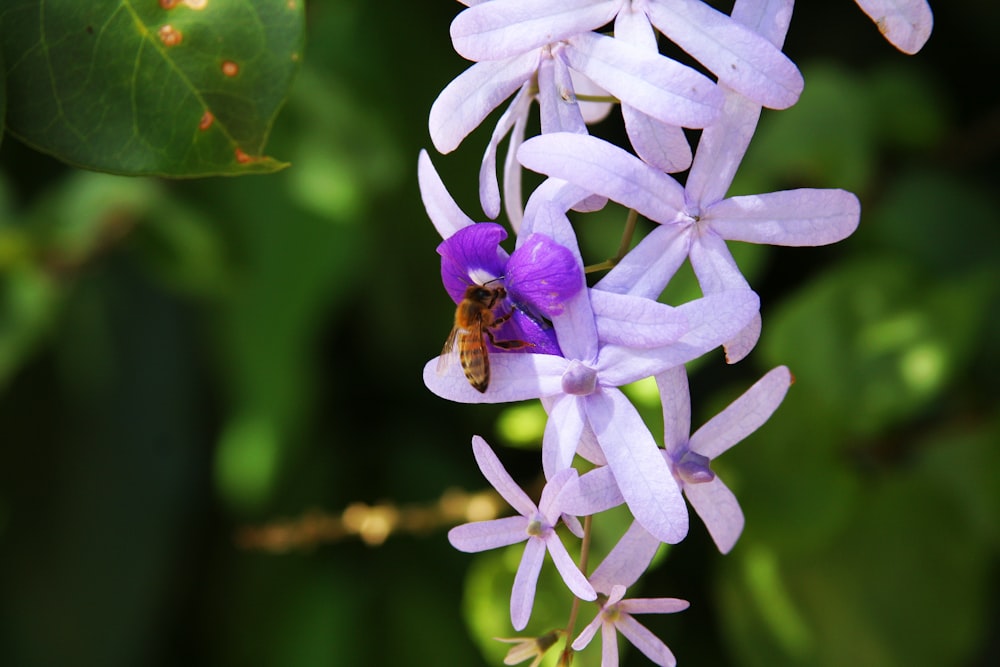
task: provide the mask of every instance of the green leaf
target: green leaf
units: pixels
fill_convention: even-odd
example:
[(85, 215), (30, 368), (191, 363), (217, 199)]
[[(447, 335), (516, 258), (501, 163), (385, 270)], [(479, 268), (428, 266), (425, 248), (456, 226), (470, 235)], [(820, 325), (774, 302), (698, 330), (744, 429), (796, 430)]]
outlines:
[(304, 32), (303, 3), (296, 0), (69, 0), (12, 0), (0, 17), (0, 52), (5, 60), (9, 97), (7, 129), (28, 145), (79, 167), (122, 174), (185, 177), (272, 172), (287, 165), (263, 154), (270, 127), (287, 94), (301, 56)]

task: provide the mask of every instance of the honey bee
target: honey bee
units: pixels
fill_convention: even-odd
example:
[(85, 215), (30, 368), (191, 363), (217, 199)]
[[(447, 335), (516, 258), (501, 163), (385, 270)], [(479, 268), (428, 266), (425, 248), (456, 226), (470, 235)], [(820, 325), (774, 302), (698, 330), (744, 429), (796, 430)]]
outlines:
[(457, 347), (458, 355), (465, 375), (472, 387), (482, 393), (488, 388), (490, 380), (490, 366), (488, 349), (484, 335), (494, 347), (506, 350), (522, 349), (534, 344), (519, 340), (497, 340), (492, 330), (510, 318), (511, 312), (495, 317), (495, 309), (507, 294), (503, 286), (490, 287), (486, 285), (472, 285), (468, 287), (457, 307), (453, 327), (443, 347), (437, 370), (441, 373), (447, 365), (453, 350)]

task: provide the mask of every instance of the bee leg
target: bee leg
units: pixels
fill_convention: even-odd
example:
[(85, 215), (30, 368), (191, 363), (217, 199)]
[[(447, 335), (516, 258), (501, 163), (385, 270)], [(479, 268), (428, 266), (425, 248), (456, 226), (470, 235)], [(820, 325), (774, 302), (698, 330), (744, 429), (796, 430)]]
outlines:
[(511, 350), (522, 349), (526, 347), (532, 347), (535, 345), (530, 342), (518, 340), (497, 340), (491, 330), (487, 328), (485, 331), (491, 344), (498, 348), (506, 350)]

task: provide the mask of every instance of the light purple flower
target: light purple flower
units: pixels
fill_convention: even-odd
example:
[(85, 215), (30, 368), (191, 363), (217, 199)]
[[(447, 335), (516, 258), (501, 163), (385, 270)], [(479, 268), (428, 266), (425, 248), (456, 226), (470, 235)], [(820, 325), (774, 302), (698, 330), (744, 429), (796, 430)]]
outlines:
[(650, 631), (633, 618), (633, 614), (654, 613), (673, 613), (685, 610), (690, 606), (687, 601), (674, 598), (640, 598), (624, 600), (625, 586), (616, 585), (601, 606), (601, 610), (572, 643), (573, 649), (579, 651), (587, 647), (600, 628), (602, 637), (602, 667), (617, 667), (619, 660), (617, 644), (617, 633), (621, 634), (655, 664), (661, 667), (673, 667), (676, 663), (676, 659), (668, 647)]
[[(560, 133), (534, 137), (523, 144), (517, 154), (523, 166), (573, 184), (586, 191), (615, 201), (660, 224), (595, 286), (600, 290), (655, 299), (685, 259), (689, 259), (704, 294), (711, 295), (730, 290), (750, 288), (725, 244), (729, 240), (792, 246), (821, 245), (841, 240), (856, 229), (861, 211), (857, 197), (843, 190), (802, 189), (723, 199), (728, 182), (723, 186), (721, 180), (730, 178), (734, 169), (713, 171), (708, 166), (726, 158), (725, 145), (738, 134), (710, 135), (701, 141), (685, 188), (667, 174), (614, 145), (594, 137)], [(760, 321), (737, 341), (727, 340), (727, 358), (731, 363), (741, 359), (756, 344)], [(735, 104), (742, 104), (738, 95), (726, 99)]]
[[(583, 434), (592, 433), (634, 517), (652, 534), (663, 542), (678, 543), (687, 533), (687, 511), (678, 487), (654, 439), (636, 410), (617, 387), (657, 374), (704, 354), (742, 328), (757, 313), (758, 299), (749, 289), (723, 292), (674, 308), (643, 298), (594, 291), (581, 289), (552, 320), (563, 356), (530, 353), (498, 355), (491, 362), (493, 381), (485, 394), (474, 390), (457, 369), (439, 375), (436, 358), (425, 365), (424, 382), (437, 395), (460, 402), (505, 402), (539, 398), (550, 412), (543, 439), (543, 468), (548, 479), (570, 466)], [(543, 234), (568, 248), (580, 263), (579, 253), (570, 223), (559, 209), (551, 205), (538, 207), (539, 214), (531, 223), (531, 232)]]
[(876, 24), (879, 30), (887, 40), (902, 52), (912, 55), (919, 51), (928, 40), (933, 27), (933, 15), (927, 0), (856, 0), (858, 5)]
[(520, 631), (527, 625), (533, 604), (538, 577), (546, 551), (550, 554), (559, 573), (569, 589), (578, 597), (585, 600), (596, 600), (596, 594), (591, 585), (575, 564), (554, 530), (561, 517), (575, 533), (582, 535), (582, 529), (573, 517), (563, 517), (556, 501), (563, 485), (575, 472), (569, 469), (549, 480), (537, 507), (514, 481), (485, 441), (476, 435), (472, 441), (474, 455), (483, 475), (497, 491), (520, 515), (466, 524), (454, 528), (448, 532), (449, 541), (458, 550), (472, 553), (527, 542), (513, 585), (510, 608), (513, 627)]

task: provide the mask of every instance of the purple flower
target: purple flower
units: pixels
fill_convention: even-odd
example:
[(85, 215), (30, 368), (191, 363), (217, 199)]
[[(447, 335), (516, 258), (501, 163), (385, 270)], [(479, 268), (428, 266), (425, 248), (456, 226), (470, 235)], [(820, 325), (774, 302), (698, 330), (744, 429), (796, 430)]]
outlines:
[[(713, 348), (742, 328), (758, 310), (758, 298), (749, 290), (722, 292), (675, 308), (643, 298), (582, 289), (563, 304), (563, 312), (551, 317), (562, 356), (532, 353), (497, 355), (492, 367), (493, 381), (487, 393), (476, 392), (458, 371), (438, 374), (436, 359), (425, 365), (424, 382), (435, 394), (459, 402), (505, 402), (539, 398), (550, 412), (543, 440), (543, 468), (548, 479), (570, 466), (582, 436), (591, 432), (635, 518), (652, 534), (663, 542), (678, 543), (687, 533), (687, 512), (679, 488), (646, 425), (618, 387), (683, 364)], [(535, 233), (542, 233), (569, 249), (580, 264), (580, 257), (570, 223), (558, 208), (543, 205), (528, 226)]]
[[(701, 518), (720, 551), (726, 554), (733, 548), (744, 526), (744, 516), (734, 495), (709, 466), (712, 461), (761, 426), (771, 416), (783, 399), (792, 380), (787, 367), (780, 366), (770, 371), (742, 395), (691, 435), (690, 430), (691, 413), (686, 371), (681, 366), (655, 376), (662, 402), (665, 432), (663, 456), (687, 499)], [(567, 482), (559, 502), (565, 511), (577, 516), (591, 515), (620, 505), (624, 499), (612, 470), (604, 465)], [(640, 532), (630, 537), (629, 545), (637, 549), (637, 554), (606, 559), (617, 571), (623, 568), (637, 577), (641, 562), (648, 563), (654, 553)], [(590, 578), (596, 590), (606, 591), (609, 583), (631, 584), (635, 580), (617, 573), (618, 581), (609, 574)]]
[[(857, 227), (861, 205), (853, 194), (840, 190), (803, 189), (723, 199), (734, 168), (712, 170), (718, 160), (732, 160), (726, 152), (726, 143), (735, 141), (739, 133), (709, 134), (710, 127), (700, 142), (686, 187), (656, 168), (646, 164), (617, 146), (591, 136), (557, 133), (531, 138), (520, 147), (517, 158), (528, 168), (574, 184), (585, 191), (607, 197), (661, 224), (630, 251), (595, 287), (601, 290), (656, 299), (683, 261), (689, 258), (704, 294), (711, 295), (728, 290), (749, 288), (727, 247), (726, 240), (794, 246), (827, 244), (843, 239)], [(740, 340), (727, 342), (727, 357), (731, 363), (741, 359), (755, 345), (759, 331), (759, 319)], [(738, 96), (727, 98), (734, 104), (743, 104)]]
[(602, 636), (602, 667), (617, 667), (619, 660), (616, 635), (620, 633), (649, 659), (661, 667), (673, 667), (676, 663), (676, 659), (668, 647), (657, 637), (633, 618), (633, 614), (652, 613), (674, 613), (689, 608), (689, 602), (674, 598), (640, 598), (624, 600), (625, 587), (617, 584), (601, 604), (601, 610), (573, 642), (572, 646), (574, 650), (580, 651), (588, 645), (600, 628)]
[[(511, 618), (514, 629), (521, 630), (526, 626), (531, 613), (538, 577), (546, 551), (550, 554), (559, 573), (569, 589), (580, 599), (595, 600), (597, 594), (571, 558), (554, 530), (562, 514), (556, 502), (563, 485), (575, 472), (568, 469), (548, 481), (537, 507), (510, 476), (489, 446), (481, 437), (475, 436), (472, 441), (474, 456), (484, 476), (496, 490), (521, 515), (460, 525), (449, 531), (448, 539), (455, 548), (465, 552), (477, 552), (527, 542), (513, 585), (511, 601)], [(562, 517), (568, 526), (577, 534), (582, 535), (582, 529), (573, 517)]]
[(875, 22), (883, 36), (901, 51), (911, 55), (919, 51), (928, 40), (933, 27), (933, 15), (927, 0), (855, 0), (859, 7)]

